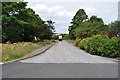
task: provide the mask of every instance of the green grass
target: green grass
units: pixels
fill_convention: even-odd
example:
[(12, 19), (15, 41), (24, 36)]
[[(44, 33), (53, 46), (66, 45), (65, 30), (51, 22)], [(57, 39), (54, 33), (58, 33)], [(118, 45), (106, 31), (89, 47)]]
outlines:
[(47, 45), (52, 43), (55, 42), (50, 40), (48, 41), (47, 39), (46, 41), (36, 42), (37, 43), (27, 42), (22, 42), (10, 44), (12, 43), (8, 42), (0, 45), (3, 45), (1, 46), (0, 47), (2, 47), (2, 55), (2, 59), (0, 59), (0, 62), (9, 61), (20, 58), (33, 51)]
[(65, 40), (68, 41), (70, 43), (75, 43), (75, 40)]

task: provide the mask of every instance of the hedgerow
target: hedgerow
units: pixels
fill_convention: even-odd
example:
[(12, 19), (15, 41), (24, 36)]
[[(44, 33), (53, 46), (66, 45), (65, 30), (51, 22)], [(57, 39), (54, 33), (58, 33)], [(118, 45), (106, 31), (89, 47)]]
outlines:
[(78, 46), (79, 42), (83, 39), (78, 39), (75, 41), (75, 45)]
[(119, 48), (119, 44), (118, 44), (120, 40), (120, 38), (118, 37), (117, 37), (110, 39), (108, 36), (104, 35), (94, 35), (96, 36), (89, 37), (81, 40), (80, 38), (80, 40), (76, 40), (76, 44), (75, 42), (76, 46), (78, 46), (80, 48), (85, 50), (91, 54), (96, 55), (110, 57), (120, 57)]

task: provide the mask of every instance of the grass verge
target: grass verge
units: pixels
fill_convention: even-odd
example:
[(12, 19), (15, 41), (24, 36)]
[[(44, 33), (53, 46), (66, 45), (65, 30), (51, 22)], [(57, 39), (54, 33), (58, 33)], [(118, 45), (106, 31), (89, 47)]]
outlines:
[(68, 41), (70, 43), (75, 43), (75, 40), (65, 40)]
[(1, 57), (0, 62), (10, 61), (16, 59), (20, 58), (31, 52), (40, 48), (49, 44), (53, 43), (55, 41), (51, 40), (47, 41), (49, 40), (45, 41), (43, 41), (34, 43), (30, 42), (26, 42), (12, 43), (8, 42), (0, 45), (3, 45), (1, 46), (0, 46), (2, 49), (2, 59)]

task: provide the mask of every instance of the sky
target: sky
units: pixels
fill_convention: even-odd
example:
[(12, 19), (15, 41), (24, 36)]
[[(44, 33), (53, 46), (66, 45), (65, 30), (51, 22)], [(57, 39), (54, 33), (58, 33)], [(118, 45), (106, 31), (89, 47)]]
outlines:
[(118, 16), (118, 4), (119, 0), (88, 0), (90, 1), (86, 0), (24, 0), (28, 2), (28, 6), (26, 7), (31, 8), (37, 13), (35, 14), (39, 14), (41, 18), (45, 21), (50, 20), (50, 19), (55, 22), (54, 26), (55, 26), (56, 33), (68, 33), (68, 26), (72, 25), (70, 23), (72, 19), (76, 12), (80, 9), (84, 9), (87, 15), (90, 17), (93, 15), (95, 15), (101, 18), (102, 18), (106, 25), (107, 24), (108, 24), (116, 20), (117, 20)]

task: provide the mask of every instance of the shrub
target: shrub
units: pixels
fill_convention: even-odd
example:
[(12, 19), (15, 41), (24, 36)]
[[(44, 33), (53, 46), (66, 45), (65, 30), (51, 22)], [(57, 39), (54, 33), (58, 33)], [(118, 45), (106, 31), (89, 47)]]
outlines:
[(82, 39), (76, 39), (75, 44), (77, 47), (78, 45)]
[(98, 48), (98, 52), (102, 54), (102, 56), (113, 57), (120, 57), (119, 48), (119, 44), (118, 44), (120, 40), (120, 38), (116, 37), (111, 39), (110, 39), (106, 41), (106, 43), (102, 45), (102, 46)]
[(81, 40), (81, 43), (80, 41), (78, 46), (83, 49), (87, 50), (89, 41), (91, 40), (91, 37), (88, 37), (88, 38)]
[(84, 44), (87, 43), (88, 39), (87, 41), (87, 37), (86, 39), (82, 39), (78, 44), (79, 48), (84, 49), (85, 49)]
[(103, 56), (110, 57), (120, 57), (119, 48), (119, 44), (118, 44), (120, 41), (120, 37), (116, 37), (111, 39), (107, 37), (109, 36), (103, 35), (96, 35), (91, 37), (90, 37), (80, 40), (76, 40), (75, 44), (79, 47), (83, 49), (84, 49), (91, 54)]
[(86, 47), (87, 46), (86, 48), (88, 52), (90, 52), (92, 54), (102, 55), (100, 54), (99, 53), (97, 49), (102, 46), (102, 45), (106, 43), (107, 39), (108, 41), (109, 39), (107, 36), (103, 35), (96, 35), (90, 38), (92, 39), (87, 43)]
[(87, 41), (85, 42), (83, 46), (86, 51), (89, 52), (90, 46), (90, 44), (89, 44), (92, 38), (90, 37), (86, 38)]

